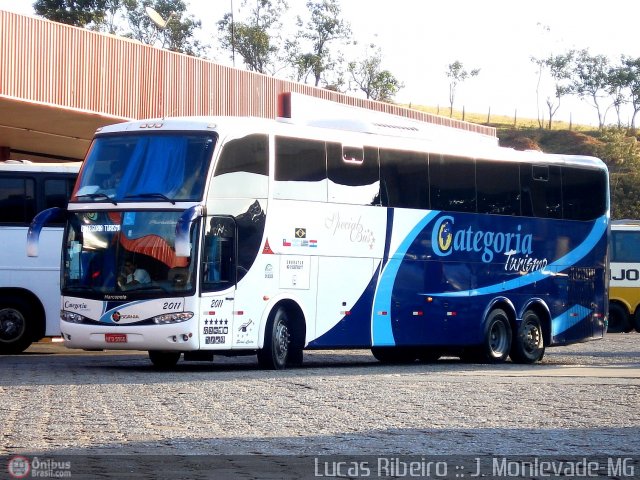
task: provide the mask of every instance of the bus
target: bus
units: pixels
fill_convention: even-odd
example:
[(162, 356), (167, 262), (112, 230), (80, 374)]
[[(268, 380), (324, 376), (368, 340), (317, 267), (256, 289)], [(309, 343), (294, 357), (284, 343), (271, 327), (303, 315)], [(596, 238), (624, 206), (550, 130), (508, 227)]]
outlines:
[(612, 333), (630, 332), (634, 329), (640, 333), (640, 221), (624, 219), (611, 221), (610, 267), (609, 318), (608, 331)]
[(59, 323), (60, 301), (60, 254), (64, 224), (60, 222), (44, 229), (42, 236), (42, 255), (36, 259), (25, 256), (24, 249), (29, 225), (36, 213), (52, 207), (65, 208), (79, 170), (79, 163), (33, 163), (27, 160), (7, 160), (0, 162), (0, 227), (2, 243), (0, 250), (0, 354), (13, 354), (22, 352), (34, 342), (46, 336), (60, 335)]
[(255, 354), (261, 368), (277, 369), (302, 363), (304, 349), (369, 349), (381, 363), (433, 361), (444, 355), (456, 355), (467, 361), (537, 363), (547, 347), (603, 338), (607, 319), (607, 258), (609, 219), (608, 170), (598, 158), (525, 152), (499, 147), (495, 136), (353, 109), (334, 113), (319, 100), (304, 108), (294, 107), (297, 97), (282, 95), (281, 115), (274, 119), (235, 117), (201, 117), (142, 120), (105, 127), (96, 132), (65, 213), (57, 209), (40, 215), (30, 235), (28, 249), (36, 255), (38, 227), (54, 216), (66, 216), (61, 285), (61, 333), (69, 348), (145, 350), (154, 366), (169, 369), (181, 359), (211, 361), (215, 355)]

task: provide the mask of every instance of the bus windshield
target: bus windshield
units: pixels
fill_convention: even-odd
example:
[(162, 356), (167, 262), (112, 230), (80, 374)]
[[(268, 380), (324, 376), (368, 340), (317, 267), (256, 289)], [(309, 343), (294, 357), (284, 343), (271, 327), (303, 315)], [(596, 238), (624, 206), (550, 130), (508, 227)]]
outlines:
[(215, 137), (210, 134), (167, 134), (155, 132), (140, 134), (124, 134), (100, 137), (95, 139), (85, 161), (77, 184), (70, 201), (123, 202), (158, 201), (164, 199), (168, 201), (199, 201), (203, 196), (204, 182), (215, 143)]
[[(106, 295), (127, 293), (127, 297), (151, 295), (183, 295), (194, 290), (194, 264), (189, 257), (176, 257), (174, 245), (176, 224), (182, 212), (178, 211), (130, 211), (124, 212), (101, 211), (97, 212), (78, 212), (71, 215), (64, 244), (62, 286), (63, 294), (102, 297)], [(197, 228), (192, 228), (191, 244), (194, 245)]]

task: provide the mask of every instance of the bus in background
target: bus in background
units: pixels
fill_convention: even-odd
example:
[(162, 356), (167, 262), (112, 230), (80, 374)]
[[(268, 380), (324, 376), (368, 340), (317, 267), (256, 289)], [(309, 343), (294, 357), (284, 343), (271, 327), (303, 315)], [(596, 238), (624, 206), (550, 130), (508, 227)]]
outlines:
[(12, 354), (22, 352), (33, 342), (47, 336), (60, 335), (59, 323), (60, 301), (60, 253), (64, 224), (60, 222), (44, 229), (41, 238), (41, 256), (33, 259), (25, 255), (25, 244), (29, 225), (35, 215), (43, 210), (54, 207), (65, 208), (79, 170), (79, 163), (33, 163), (23, 160), (7, 160), (0, 163), (0, 354)]
[[(96, 133), (69, 203), (63, 251), (61, 331), (65, 344), (70, 348), (147, 350), (154, 366), (171, 367), (184, 355), (184, 360), (213, 360), (214, 355), (256, 354), (261, 367), (276, 369), (303, 362), (303, 349), (368, 348), (381, 362), (431, 361), (447, 354), (474, 361), (532, 363), (541, 360), (546, 347), (602, 338), (606, 329), (609, 208), (608, 172), (604, 164), (595, 158), (516, 151), (498, 146), (497, 137), (355, 109), (322, 113), (326, 104), (316, 99), (300, 109), (293, 94), (283, 96), (282, 112), (292, 112), (287, 118), (200, 117), (136, 121), (105, 127)], [(37, 255), (38, 227), (29, 235), (29, 254)], [(59, 211), (44, 211), (34, 223), (40, 225)], [(298, 118), (298, 112), (312, 114), (313, 118)]]
[(611, 222), (610, 263), (609, 322), (608, 331), (614, 333), (629, 332), (635, 328), (640, 333), (640, 220), (616, 220)]

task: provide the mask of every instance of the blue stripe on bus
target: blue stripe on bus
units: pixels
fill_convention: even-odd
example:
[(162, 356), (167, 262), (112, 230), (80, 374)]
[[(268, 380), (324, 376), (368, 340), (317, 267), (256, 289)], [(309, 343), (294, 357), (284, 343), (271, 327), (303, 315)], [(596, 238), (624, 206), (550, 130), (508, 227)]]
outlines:
[(528, 285), (541, 281), (562, 271), (572, 266), (588, 254), (602, 238), (606, 231), (607, 227), (607, 216), (602, 216), (594, 222), (594, 226), (589, 234), (582, 243), (566, 255), (548, 265), (542, 269), (519, 278), (502, 282), (484, 287), (476, 289), (460, 291), (431, 293), (422, 293), (419, 295), (428, 296), (451, 297), (475, 296), (498, 293)]
[(395, 341), (392, 330), (391, 321), (391, 306), (392, 292), (397, 274), (398, 270), (407, 251), (414, 241), (417, 236), (423, 231), (427, 224), (433, 220), (440, 212), (434, 211), (428, 214), (412, 229), (399, 247), (393, 258), (390, 259), (384, 266), (376, 292), (373, 307), (371, 339), (374, 346), (391, 346), (395, 345)]
[(581, 305), (575, 305), (560, 315), (552, 320), (552, 337), (560, 335), (576, 325), (589, 315), (593, 311)]

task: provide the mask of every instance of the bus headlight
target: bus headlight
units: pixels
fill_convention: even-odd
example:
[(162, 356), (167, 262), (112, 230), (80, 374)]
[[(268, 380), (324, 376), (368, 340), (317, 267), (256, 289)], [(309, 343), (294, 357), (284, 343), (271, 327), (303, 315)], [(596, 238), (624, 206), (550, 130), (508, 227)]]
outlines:
[(176, 312), (159, 315), (152, 318), (153, 322), (156, 324), (165, 324), (180, 323), (186, 321), (190, 319), (194, 316), (194, 312)]
[(60, 316), (61, 320), (72, 323), (84, 323), (86, 317), (77, 313), (63, 310), (60, 311)]

